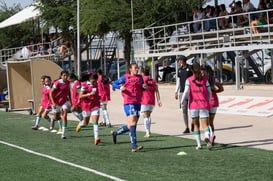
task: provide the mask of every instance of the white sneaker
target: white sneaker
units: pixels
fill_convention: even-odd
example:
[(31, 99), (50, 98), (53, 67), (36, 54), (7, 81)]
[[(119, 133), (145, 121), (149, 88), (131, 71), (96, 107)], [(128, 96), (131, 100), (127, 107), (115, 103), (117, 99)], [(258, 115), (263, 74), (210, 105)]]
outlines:
[(201, 150), (202, 148), (202, 146), (198, 146), (197, 145), (196, 150)]

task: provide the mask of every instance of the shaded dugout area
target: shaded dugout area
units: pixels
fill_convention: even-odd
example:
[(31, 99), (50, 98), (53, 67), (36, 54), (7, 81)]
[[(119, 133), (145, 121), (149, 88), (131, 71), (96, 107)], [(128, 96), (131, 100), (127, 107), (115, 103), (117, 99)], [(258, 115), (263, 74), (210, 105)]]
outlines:
[(44, 60), (25, 60), (27, 61), (13, 62), (7, 62), (7, 69), (8, 87), (10, 100), (9, 101), (9, 110), (19, 110), (32, 109), (32, 101), (33, 103), (33, 112), (38, 112), (40, 106), (39, 105), (41, 101), (42, 93), (42, 88), (41, 79), (40, 79), (42, 75), (49, 75), (53, 80), (58, 79), (59, 75), (62, 70), (58, 65), (50, 61)]

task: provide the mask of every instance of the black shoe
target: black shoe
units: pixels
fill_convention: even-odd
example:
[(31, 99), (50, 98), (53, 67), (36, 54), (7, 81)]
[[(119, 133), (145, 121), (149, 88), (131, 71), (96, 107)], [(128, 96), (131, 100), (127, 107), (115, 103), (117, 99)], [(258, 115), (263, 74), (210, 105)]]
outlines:
[(189, 128), (186, 128), (183, 133), (184, 134), (190, 133), (190, 132)]
[(113, 131), (111, 131), (112, 139), (114, 144), (116, 144), (116, 137), (118, 136), (115, 135)]
[(191, 132), (194, 132), (194, 124), (191, 124)]
[(99, 125), (103, 127), (106, 127), (106, 123), (101, 122)]

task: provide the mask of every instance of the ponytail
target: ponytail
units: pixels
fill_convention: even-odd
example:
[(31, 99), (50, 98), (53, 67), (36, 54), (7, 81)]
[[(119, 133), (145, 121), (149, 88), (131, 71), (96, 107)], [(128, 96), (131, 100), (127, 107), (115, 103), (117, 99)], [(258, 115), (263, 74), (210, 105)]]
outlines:
[(197, 62), (193, 63), (191, 68), (193, 73), (195, 76), (195, 80), (202, 81), (203, 79), (203, 77), (201, 73), (201, 69), (199, 63), (195, 63)]

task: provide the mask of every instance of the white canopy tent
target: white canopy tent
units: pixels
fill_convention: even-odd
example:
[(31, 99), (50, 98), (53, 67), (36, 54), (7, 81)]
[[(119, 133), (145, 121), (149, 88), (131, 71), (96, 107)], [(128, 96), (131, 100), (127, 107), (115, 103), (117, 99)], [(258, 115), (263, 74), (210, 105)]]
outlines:
[(40, 16), (41, 14), (41, 12), (37, 9), (36, 9), (35, 5), (33, 5), (26, 7), (26, 8), (0, 23), (0, 28), (4, 28), (10, 26), (22, 23), (31, 19), (34, 19)]

